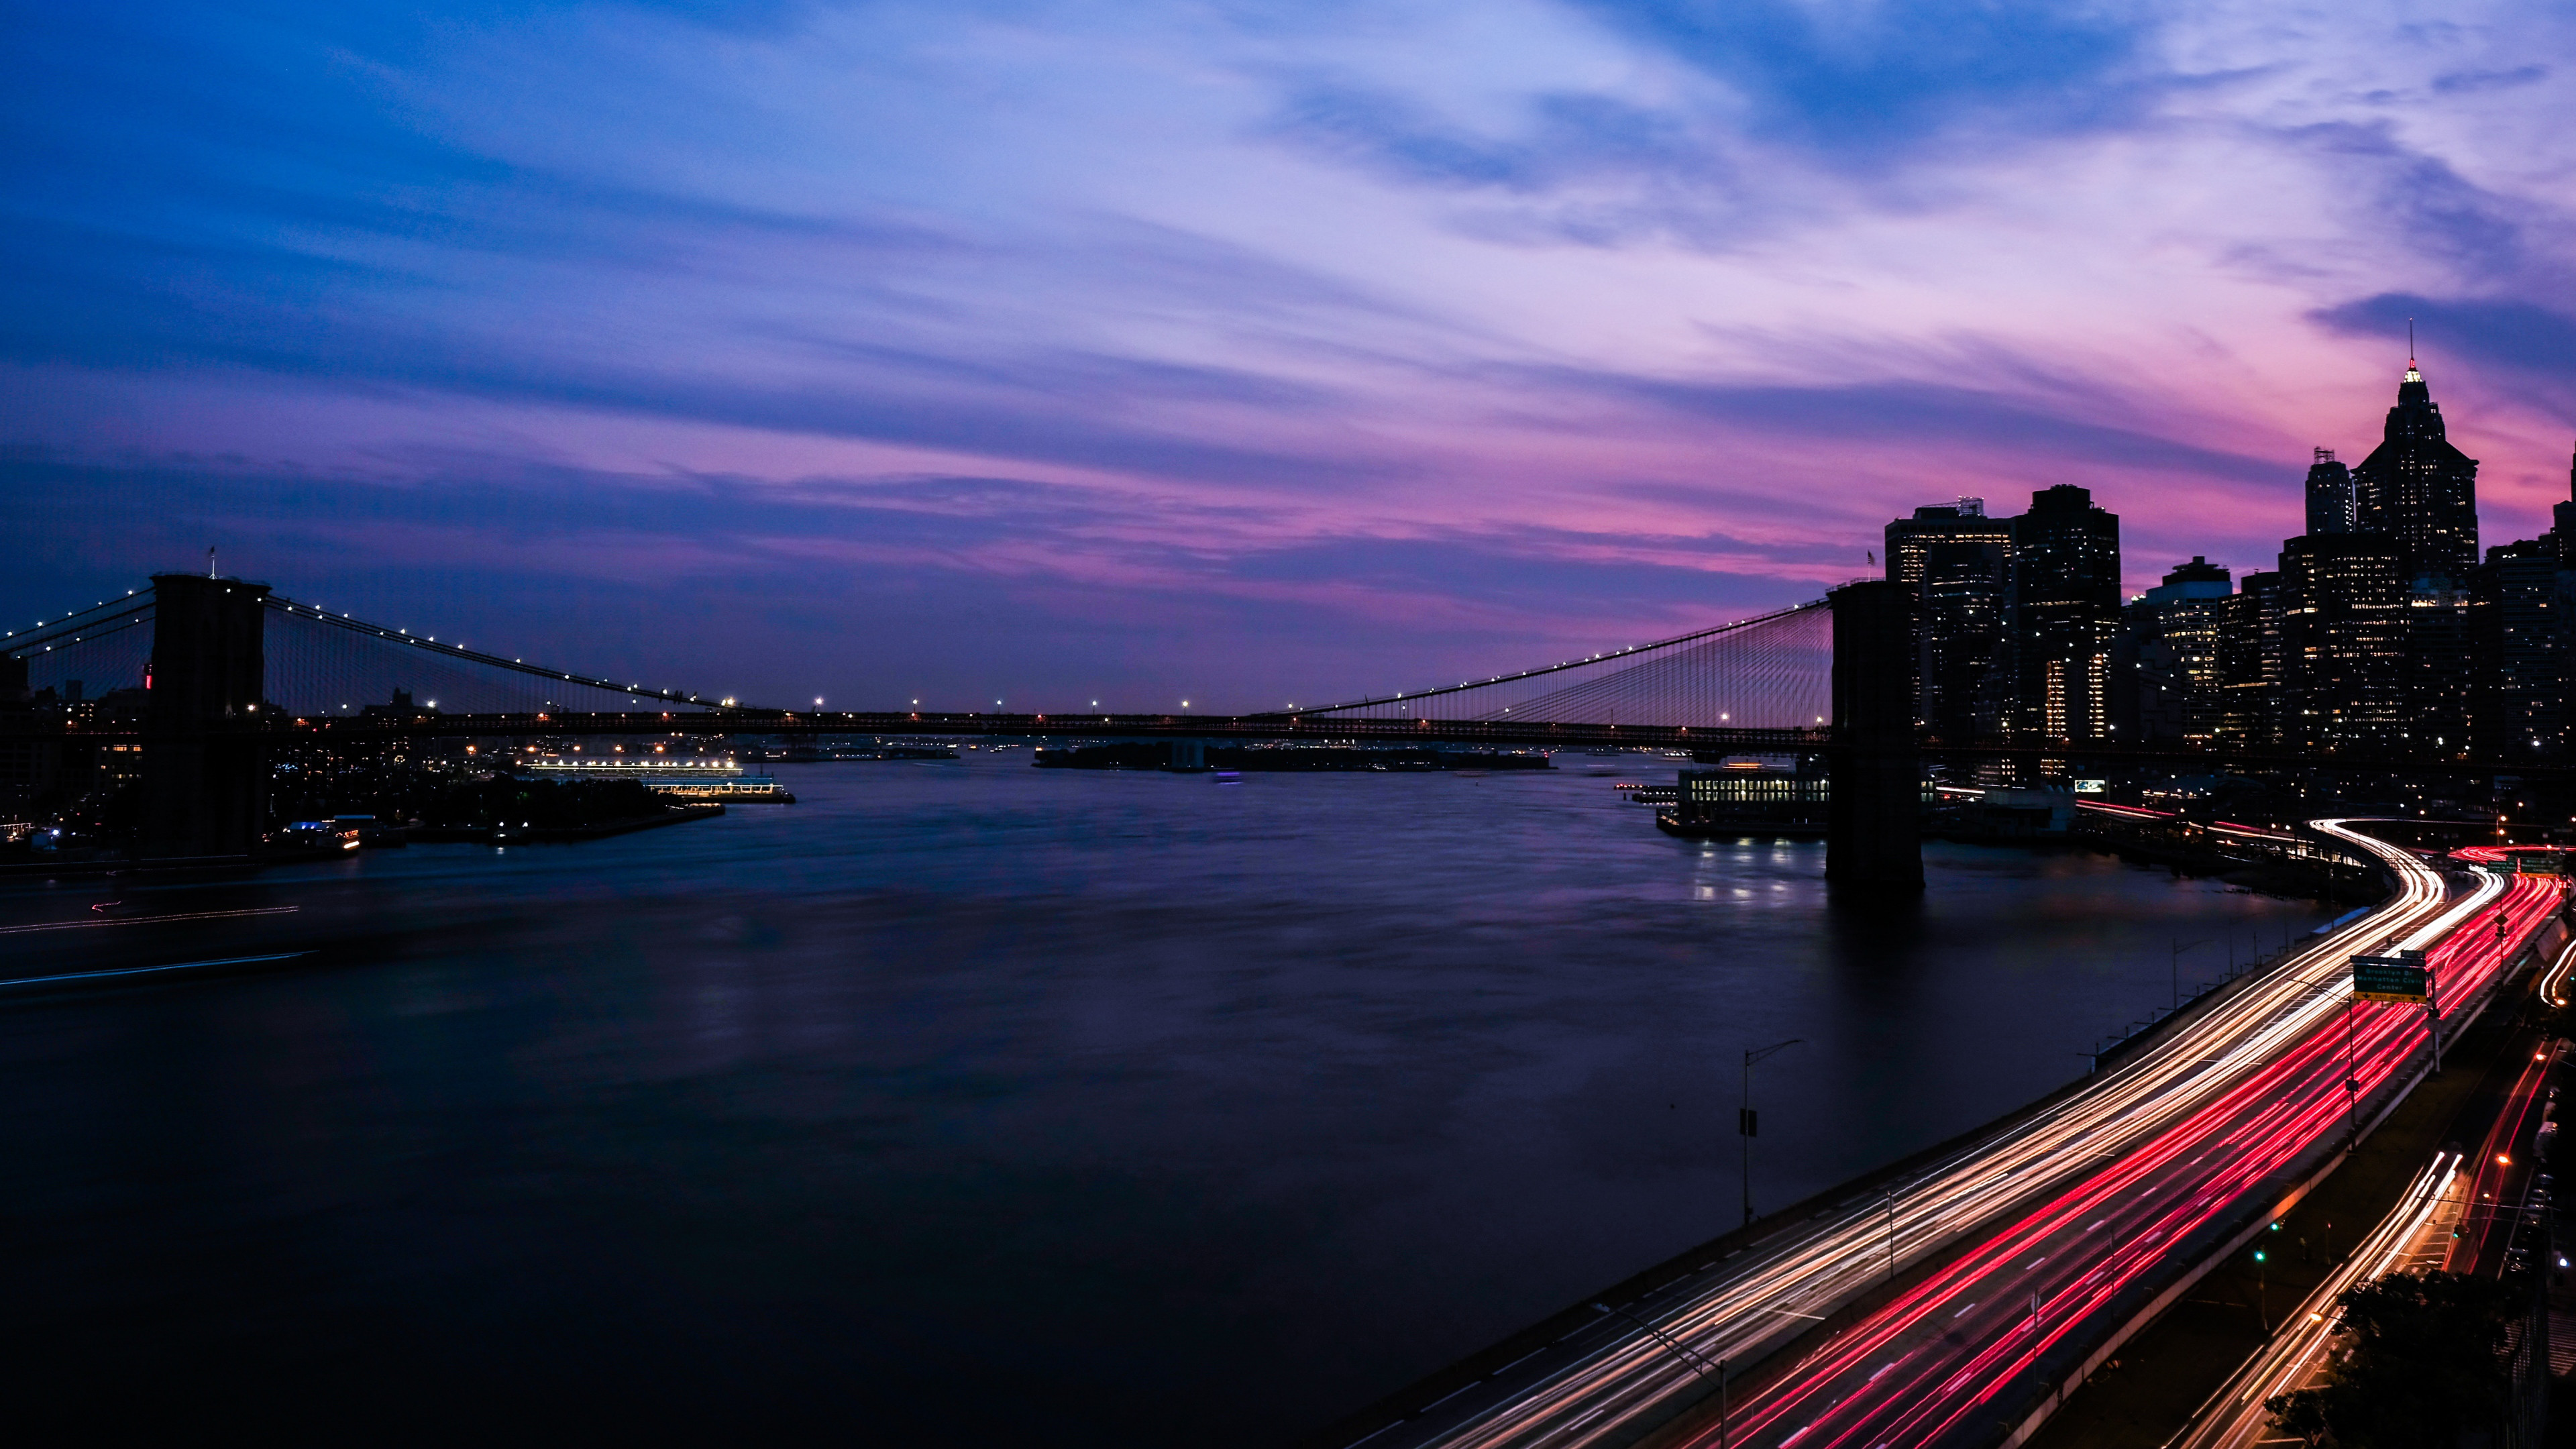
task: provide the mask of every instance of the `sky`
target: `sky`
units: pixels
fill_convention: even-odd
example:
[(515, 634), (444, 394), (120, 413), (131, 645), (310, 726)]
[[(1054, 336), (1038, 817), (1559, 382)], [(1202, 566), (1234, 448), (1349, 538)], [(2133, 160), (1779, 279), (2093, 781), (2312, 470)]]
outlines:
[(2532, 536), (2567, 493), (2576, 408), (2576, 12), (2561, 4), (2029, 4), (2016, 0), (1335, 0), (527, 3), (218, 0), (73, 7), (0, 0), (13, 43), (1, 57), (0, 604), (16, 627), (205, 561), (330, 608), (596, 674), (646, 673), (710, 695), (842, 705), (1263, 708), (1491, 674), (1742, 617), (1868, 573), (1887, 519), (1965, 494), (2012, 513), (2038, 488), (2074, 482), (2119, 514), (2132, 589), (2193, 554), (2250, 570), (2296, 532), (2310, 448), (2367, 453), (2406, 361), (2406, 320), (2455, 441), (2479, 459), (2484, 542)]

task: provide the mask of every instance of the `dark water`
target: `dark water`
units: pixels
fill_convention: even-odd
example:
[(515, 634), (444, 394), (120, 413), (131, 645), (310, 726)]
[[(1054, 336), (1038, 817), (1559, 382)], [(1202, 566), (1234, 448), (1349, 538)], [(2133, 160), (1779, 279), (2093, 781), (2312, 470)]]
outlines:
[(1819, 846), (1674, 842), (1581, 766), (1548, 776), (1190, 777), (1033, 771), (1016, 753), (959, 763), (820, 766), (785, 773), (805, 803), (574, 847), (419, 847), (191, 888), (0, 885), (0, 919), (66, 921), (106, 893), (151, 912), (296, 905), (294, 915), (0, 935), (10, 974), (314, 949), (309, 969), (0, 1006), (0, 1223), (17, 1405), (108, 1429), (256, 1425), (278, 1440), (424, 1439), (492, 1429), (599, 1436), (1079, 1445), (1274, 1444), (1735, 1222), (1734, 1112), (1742, 1049), (1803, 1036), (1762, 1068), (1758, 1202), (1775, 1206), (1999, 1113), (2080, 1073), (2092, 1038), (2164, 999), (2174, 939), (2203, 973), (2324, 913), (2092, 858), (1936, 847), (1926, 900), (1826, 901)]

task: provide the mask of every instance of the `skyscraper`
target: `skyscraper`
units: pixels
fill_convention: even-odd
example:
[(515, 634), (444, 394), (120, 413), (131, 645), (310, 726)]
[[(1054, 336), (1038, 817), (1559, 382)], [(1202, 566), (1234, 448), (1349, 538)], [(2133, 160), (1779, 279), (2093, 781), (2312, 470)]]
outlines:
[(2220, 658), (2220, 643), (2233, 589), (2229, 570), (2197, 556), (2167, 573), (2160, 585), (2147, 591), (2140, 602), (2157, 612), (2162, 657), (2167, 661), (2176, 705), (2175, 722), (2184, 741), (2204, 745), (2216, 738), (2223, 710), (2223, 681)]
[(2478, 561), (2475, 479), (2478, 463), (2448, 442), (2443, 417), (2411, 357), (2395, 405), (2387, 413), (2383, 441), (2352, 473), (2357, 530), (2385, 535), (2400, 544), (2408, 576), (2464, 582)]
[(1915, 645), (1912, 660), (1916, 726), (1938, 737), (1959, 742), (1979, 735), (1976, 708), (1980, 687), (1994, 663), (2003, 610), (2012, 535), (2010, 522), (1985, 517), (1983, 499), (1962, 497), (1954, 505), (1917, 508), (1911, 518), (1892, 521), (1885, 530), (1887, 578), (1916, 586)]
[(2576, 456), (2572, 456), (2570, 470), (2570, 501), (2558, 503), (2553, 508), (2554, 527), (2552, 531), (2557, 543), (2562, 570), (2576, 571)]
[(2355, 530), (2356, 508), (2352, 475), (2345, 465), (2338, 461), (2332, 449), (2317, 446), (2305, 486), (2306, 534), (2313, 535), (2350, 533)]
[(2404, 612), (2407, 732), (2410, 745), (2418, 751), (2438, 755), (2457, 755), (2471, 737), (2470, 718), (2473, 689), (2469, 583), (2435, 576), (2417, 576), (2409, 584)]
[(2198, 556), (2166, 573), (2162, 582), (2123, 606), (2114, 644), (2113, 715), (2118, 739), (2133, 744), (2186, 743), (2207, 744), (2217, 737), (2224, 699), (2219, 652), (2234, 591), (2229, 570)]
[(2474, 663), (2473, 737), (2480, 755), (2498, 761), (2544, 761), (2558, 759), (2567, 744), (2570, 639), (2558, 549), (2553, 541), (2533, 540), (2497, 546), (2469, 584), (2469, 651)]
[(2285, 670), (2281, 646), (2283, 622), (2280, 605), (2281, 575), (2274, 571), (2245, 573), (2236, 593), (2226, 601), (2219, 652), (2221, 702), (2218, 738), (2237, 747), (2271, 746), (2279, 743), (2280, 697)]
[(2301, 750), (2397, 751), (2408, 740), (2406, 607), (2408, 600), (2402, 545), (2373, 533), (2295, 537), (2284, 544), (2279, 575), (2282, 679), (2278, 741)]
[(2012, 539), (2002, 645), (2010, 660), (2009, 730), (2017, 736), (2095, 742), (2110, 737), (2111, 651), (2120, 609), (2118, 517), (2092, 503), (2088, 489), (2061, 484), (2035, 493), (2030, 510), (2011, 521)]

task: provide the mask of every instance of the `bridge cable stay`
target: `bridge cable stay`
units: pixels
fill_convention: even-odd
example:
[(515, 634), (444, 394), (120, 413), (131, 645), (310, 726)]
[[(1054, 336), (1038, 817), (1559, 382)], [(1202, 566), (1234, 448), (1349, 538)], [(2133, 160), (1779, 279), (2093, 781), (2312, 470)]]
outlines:
[(1296, 716), (1451, 721), (1554, 721), (1568, 723), (1723, 729), (1813, 729), (1823, 726), (1831, 712), (1831, 608), (1820, 600), (1646, 644), (1482, 680), (1293, 711)]
[(0, 654), (32, 659), (43, 653), (151, 622), (154, 599), (149, 589), (25, 629), (0, 633)]
[[(397, 689), (443, 713), (630, 713), (724, 711), (726, 707), (695, 692), (547, 667), (332, 612), (297, 600), (267, 596), (269, 627), (263, 630), (263, 698), (278, 712), (306, 716), (345, 716), (391, 702)], [(148, 588), (18, 630), (0, 632), (0, 655), (26, 661), (29, 688), (67, 694), (74, 680), (90, 700), (119, 689), (142, 688), (150, 665), (157, 616), (155, 592)]]
[(723, 712), (726, 707), (695, 692), (557, 669), (329, 611), (297, 600), (271, 597), (269, 607), (267, 690), (276, 706), (300, 716), (341, 716), (389, 701), (399, 688), (418, 706), (452, 714)]
[(60, 698), (70, 699), (76, 684), (82, 699), (94, 701), (118, 689), (141, 689), (149, 662), (155, 617), (152, 595), (147, 591), (105, 607), (91, 610), (44, 627), (0, 637), (0, 654), (25, 664), (25, 687), (33, 691), (54, 690)]

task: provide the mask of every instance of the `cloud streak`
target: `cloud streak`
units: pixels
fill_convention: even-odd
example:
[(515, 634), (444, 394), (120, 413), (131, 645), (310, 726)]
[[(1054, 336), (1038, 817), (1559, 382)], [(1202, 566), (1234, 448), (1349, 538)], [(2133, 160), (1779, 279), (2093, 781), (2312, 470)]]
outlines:
[(0, 157), (0, 470), (35, 563), (0, 584), (0, 605), (31, 616), (227, 539), (291, 589), (305, 576), (423, 610), (465, 606), (442, 579), (472, 577), (540, 620), (548, 597), (595, 600), (564, 617), (735, 608), (778, 624), (778, 679), (833, 653), (851, 602), (875, 612), (874, 667), (980, 694), (1005, 664), (1074, 691), (1226, 679), (1252, 702), (1391, 681), (1485, 672), (1793, 601), (1850, 572), (1886, 518), (1924, 502), (2082, 482), (2125, 517), (2133, 585), (2190, 552), (2259, 565), (2292, 528), (2306, 447), (2366, 442), (2401, 362), (2381, 342), (2418, 317), (2454, 430), (2487, 465), (2490, 540), (2538, 526), (2576, 408), (2576, 261), (2563, 191), (2576, 105), (2538, 61), (2576, 38), (2547, 6), (2492, 4), (2424, 29), (2391, 12), (1617, 0), (1416, 1), (1364, 8), (743, 3), (322, 7), (147, 4), (25, 11), (0, 103), (17, 143)]

